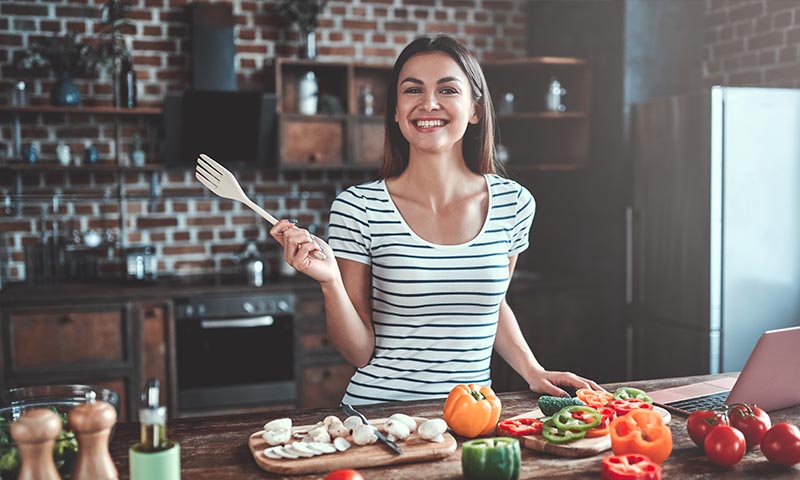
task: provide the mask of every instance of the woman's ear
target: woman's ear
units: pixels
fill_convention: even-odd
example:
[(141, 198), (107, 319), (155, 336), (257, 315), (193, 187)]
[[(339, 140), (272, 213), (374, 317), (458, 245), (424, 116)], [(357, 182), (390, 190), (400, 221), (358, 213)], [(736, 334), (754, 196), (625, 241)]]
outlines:
[(474, 124), (478, 124), (482, 117), (482, 109), (480, 104), (476, 102), (472, 102), (474, 107), (472, 116), (470, 118), (469, 123)]
[(398, 116), (397, 111), (395, 111), (394, 118), (395, 123), (399, 123), (399, 119)]

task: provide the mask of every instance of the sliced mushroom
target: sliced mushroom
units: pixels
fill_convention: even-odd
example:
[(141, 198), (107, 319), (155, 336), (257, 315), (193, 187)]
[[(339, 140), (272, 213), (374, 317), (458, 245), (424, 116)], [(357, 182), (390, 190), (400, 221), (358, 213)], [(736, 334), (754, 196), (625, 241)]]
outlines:
[(300, 458), (292, 449), (288, 449), (284, 446), (276, 446), (272, 451), (276, 454), (282, 458), (295, 459)]
[(269, 447), (264, 450), (263, 453), (266, 457), (273, 459), (279, 459), (284, 458), (274, 452), (274, 449), (278, 447)]
[(289, 418), (279, 418), (269, 422), (264, 425), (264, 431), (279, 430), (291, 430), (292, 426), (292, 420)]
[(423, 422), (418, 429), (419, 436), (423, 439), (437, 443), (444, 441), (443, 435), (447, 429), (447, 423), (441, 419), (434, 419)]
[(372, 425), (368, 425), (362, 424), (355, 428), (352, 435), (353, 443), (360, 446), (371, 444), (377, 442), (377, 437), (375, 433), (375, 429)]
[(321, 454), (335, 453), (338, 450), (332, 444), (316, 442), (311, 442), (306, 444), (307, 447)]
[(346, 438), (342, 437), (338, 437), (333, 440), (333, 444), (336, 449), (341, 452), (343, 452), (350, 448), (351, 444), (350, 443)]
[(314, 441), (324, 443), (331, 443), (331, 437), (326, 427), (324, 425), (314, 429), (310, 431), (307, 437), (310, 441)]
[(389, 417), (389, 420), (397, 420), (401, 422), (408, 427), (410, 433), (414, 433), (417, 428), (417, 422), (411, 417), (405, 414), (399, 413), (395, 413)]
[(410, 435), (410, 431), (407, 425), (401, 421), (397, 419), (390, 419), (385, 423), (384, 427), (387, 434), (387, 438), (391, 441), (402, 441), (406, 439)]
[(343, 424), (350, 432), (352, 435), (352, 432), (357, 426), (362, 424), (360, 417), (356, 416), (349, 416), (343, 423)]
[(313, 449), (308, 448), (308, 444), (298, 443), (300, 442), (296, 442), (291, 444), (284, 446), (284, 449), (291, 449), (294, 454), (295, 452), (298, 456), (307, 458), (315, 456), (321, 454)]
[(347, 436), (350, 432), (348, 428), (344, 426), (342, 421), (338, 417), (334, 416), (329, 416), (324, 419), (323, 424), (327, 426), (328, 432), (332, 438), (341, 437)]
[(291, 438), (291, 431), (287, 429), (276, 429), (274, 430), (266, 430), (262, 435), (262, 437), (269, 445), (274, 446), (281, 445), (287, 443)]

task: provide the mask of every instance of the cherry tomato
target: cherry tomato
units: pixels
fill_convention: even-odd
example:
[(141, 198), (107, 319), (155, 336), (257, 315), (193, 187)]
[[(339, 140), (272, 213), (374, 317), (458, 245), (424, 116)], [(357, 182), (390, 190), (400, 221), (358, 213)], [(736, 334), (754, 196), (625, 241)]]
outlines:
[(731, 426), (739, 430), (744, 434), (748, 449), (759, 445), (765, 434), (771, 427), (771, 420), (768, 414), (763, 410), (755, 405), (736, 405), (728, 411), (728, 418)]
[(342, 469), (340, 470), (336, 470), (329, 473), (324, 477), (324, 480), (364, 480), (363, 476), (357, 471), (352, 469)]
[(746, 449), (746, 441), (744, 435), (739, 430), (727, 425), (718, 425), (711, 429), (705, 439), (704, 444), (705, 451), (708, 458), (711, 462), (721, 466), (730, 467), (736, 465), (744, 456)]
[(686, 426), (689, 436), (695, 444), (702, 448), (704, 447), (704, 441), (709, 431), (714, 427), (718, 425), (728, 425), (728, 419), (723, 415), (717, 412), (704, 410), (701, 410), (691, 413), (687, 420)]
[(796, 426), (785, 422), (781, 422), (776, 424), (767, 431), (762, 440), (761, 445), (761, 450), (767, 459), (771, 462), (783, 465), (789, 466), (800, 463), (800, 429)]

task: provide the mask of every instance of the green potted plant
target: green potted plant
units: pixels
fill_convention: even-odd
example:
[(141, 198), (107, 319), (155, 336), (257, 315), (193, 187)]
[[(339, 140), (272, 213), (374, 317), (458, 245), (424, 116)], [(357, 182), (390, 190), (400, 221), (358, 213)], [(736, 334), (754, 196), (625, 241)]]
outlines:
[(110, 71), (112, 76), (114, 99), (114, 106), (122, 106), (123, 102), (121, 91), (121, 77), (125, 75), (127, 70), (132, 68), (131, 54), (126, 45), (123, 36), (123, 30), (134, 27), (132, 23), (126, 18), (131, 6), (127, 1), (119, 0), (107, 0), (101, 9), (98, 21), (99, 25), (96, 29), (100, 37), (97, 47), (100, 68)]
[(93, 74), (97, 67), (97, 51), (90, 45), (78, 41), (77, 35), (73, 32), (69, 32), (63, 37), (51, 37), (39, 43), (34, 43), (16, 59), (15, 65), (18, 69), (28, 71), (35, 71), (48, 68), (53, 71), (57, 79), (51, 91), (50, 98), (51, 104), (59, 106), (72, 106), (81, 104), (81, 96), (73, 81), (75, 76)]

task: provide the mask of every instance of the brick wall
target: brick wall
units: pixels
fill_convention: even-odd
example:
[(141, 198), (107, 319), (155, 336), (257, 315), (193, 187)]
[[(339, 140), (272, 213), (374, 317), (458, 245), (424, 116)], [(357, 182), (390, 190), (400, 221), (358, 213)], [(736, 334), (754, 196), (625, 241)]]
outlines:
[[(121, 234), (127, 244), (153, 244), (157, 249), (161, 270), (188, 275), (235, 268), (233, 257), (249, 238), (270, 246), (263, 221), (236, 203), (207, 196), (188, 171), (163, 172), (158, 180), (161, 197), (150, 199), (151, 177), (145, 173), (92, 172), (75, 167), (74, 171), (26, 172), (18, 176), (25, 193), (21, 200), (14, 195), (18, 178), (0, 169), (0, 260), (11, 280), (25, 279), (25, 245), (36, 244), (57, 225), (58, 232), (93, 229), (109, 233), (115, 245)], [(319, 60), (353, 60), (391, 64), (404, 45), (417, 36), (431, 32), (445, 32), (462, 40), (482, 59), (524, 55), (524, 0), (331, 0), (320, 20), (318, 44)], [(125, 38), (137, 73), (139, 105), (159, 106), (165, 93), (182, 90), (188, 85), (189, 50), (186, 0), (131, 0), (133, 29)], [(103, 0), (1, 0), (0, 5), (0, 103), (7, 103), (9, 90), (16, 81), (26, 80), (33, 104), (46, 104), (53, 81), (50, 75), (26, 76), (10, 67), (12, 60), (35, 39), (74, 31), (90, 39), (97, 33), (95, 19)], [(290, 173), (237, 171), (249, 195), (277, 215), (298, 218), (303, 225), (317, 225), (324, 237), (328, 207), (338, 190), (370, 178), (370, 172), (318, 172)], [(98, 148), (101, 164), (113, 164), (116, 148), (125, 162), (133, 135), (145, 136), (157, 118), (127, 118), (122, 121), (122, 143), (116, 146), (112, 118), (101, 116), (47, 114), (23, 118), (22, 145), (34, 142), (41, 148), (40, 163), (55, 164), (55, 147), (62, 142), (79, 154), (88, 140)], [(276, 56), (295, 56), (298, 49), (297, 32), (276, 14), (278, 0), (233, 0), (236, 46), (235, 68), (240, 89), (260, 89), (264, 83), (263, 62)], [(111, 105), (111, 82), (107, 73), (75, 80), (87, 105)], [(0, 157), (12, 161), (11, 131), (7, 117), (0, 124)], [(108, 249), (105, 271), (112, 276), (119, 268), (114, 245)], [(157, 151), (150, 149), (147, 163), (159, 163)], [(121, 199), (117, 184), (122, 183), (128, 198)], [(277, 251), (266, 252), (275, 267)]]
[(800, 3), (796, 0), (706, 0), (704, 77), (707, 85), (790, 87), (795, 88), (800, 86)]

